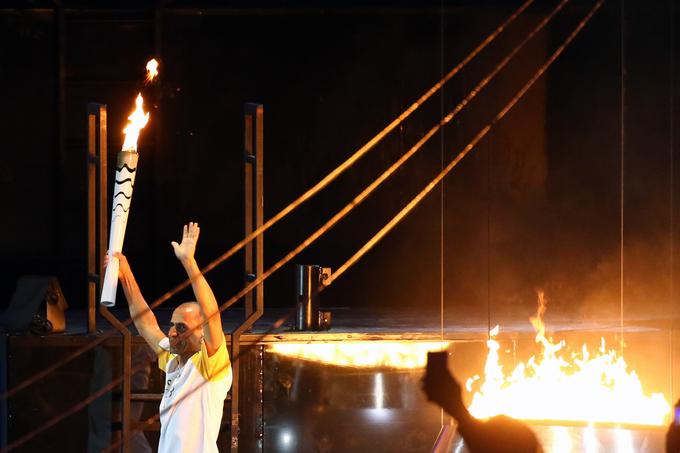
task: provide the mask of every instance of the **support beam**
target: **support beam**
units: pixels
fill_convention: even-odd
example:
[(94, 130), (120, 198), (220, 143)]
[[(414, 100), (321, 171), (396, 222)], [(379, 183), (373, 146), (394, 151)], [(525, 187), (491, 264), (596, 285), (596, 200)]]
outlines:
[[(263, 108), (262, 104), (246, 103), (245, 108), (244, 128), (245, 190), (245, 234), (247, 235), (263, 225)], [(232, 453), (237, 453), (239, 449), (239, 428), (241, 411), (239, 405), (239, 387), (240, 367), (239, 360), (241, 335), (248, 330), (263, 315), (263, 282), (245, 297), (246, 320), (231, 335), (231, 346), (232, 368), (231, 443), (230, 449)], [(255, 240), (247, 245), (245, 249), (245, 283), (248, 284), (261, 276), (263, 272), (263, 236), (261, 233)], [(256, 450), (262, 452), (262, 442), (258, 442)], [(252, 451), (253, 445), (248, 447)]]
[(96, 308), (101, 288), (101, 275), (103, 275), (104, 253), (103, 247), (106, 242), (106, 228), (108, 223), (107, 196), (107, 111), (106, 105), (95, 103), (88, 103), (87, 125), (88, 129), (87, 160), (88, 226), (87, 263), (88, 301), (88, 320), (87, 329), (88, 333), (94, 333), (96, 329)]

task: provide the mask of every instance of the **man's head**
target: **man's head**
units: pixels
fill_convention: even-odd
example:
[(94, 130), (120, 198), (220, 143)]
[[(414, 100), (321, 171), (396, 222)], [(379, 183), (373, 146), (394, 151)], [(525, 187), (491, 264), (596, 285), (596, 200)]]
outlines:
[(185, 359), (201, 349), (200, 343), (203, 337), (203, 329), (202, 325), (204, 318), (200, 307), (197, 302), (189, 302), (179, 305), (173, 312), (168, 333), (171, 352), (181, 356)]

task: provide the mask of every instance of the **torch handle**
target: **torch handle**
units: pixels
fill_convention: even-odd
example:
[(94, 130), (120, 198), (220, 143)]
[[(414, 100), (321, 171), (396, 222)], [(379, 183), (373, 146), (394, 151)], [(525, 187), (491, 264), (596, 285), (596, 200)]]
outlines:
[(105, 271), (104, 282), (103, 282), (101, 298), (101, 304), (107, 307), (111, 307), (115, 305), (116, 296), (118, 280), (119, 266), (119, 262), (118, 258), (109, 255), (109, 261)]

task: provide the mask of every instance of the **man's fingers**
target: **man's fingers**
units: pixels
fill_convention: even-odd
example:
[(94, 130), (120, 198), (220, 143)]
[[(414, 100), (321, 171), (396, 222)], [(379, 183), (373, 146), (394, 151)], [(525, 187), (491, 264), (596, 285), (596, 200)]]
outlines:
[(171, 245), (175, 251), (179, 246), (179, 244), (177, 242), (173, 241), (171, 241)]

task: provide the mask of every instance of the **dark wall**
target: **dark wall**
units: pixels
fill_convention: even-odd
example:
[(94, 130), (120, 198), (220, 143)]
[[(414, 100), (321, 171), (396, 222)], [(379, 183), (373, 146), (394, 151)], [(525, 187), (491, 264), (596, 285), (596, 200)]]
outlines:
[[(209, 262), (242, 237), (242, 115), (244, 102), (262, 102), (265, 107), (265, 218), (272, 216), (371, 138), (487, 36), (518, 4), (445, 1), (434, 4), (390, 3), (332, 6), (301, 3), (286, 5), (231, 5), (193, 10), (190, 5), (170, 3), (160, 12), (150, 5), (92, 9), (94, 5), (66, 2), (63, 27), (63, 103), (59, 103), (59, 20), (52, 10), (2, 10), (0, 17), (3, 151), (0, 155), (0, 189), (7, 195), (0, 249), (6, 270), (0, 282), (0, 300), (6, 305), (18, 276), (25, 273), (57, 274), (72, 307), (85, 307), (85, 117), (87, 101), (108, 104), (110, 165), (122, 140), (121, 130), (143, 76), (143, 65), (152, 54), (162, 61), (160, 86), (145, 91), (152, 118), (141, 137), (139, 171), (124, 249), (149, 300), (183, 279), (168, 242), (178, 238), (182, 223), (194, 219), (203, 226), (198, 261)], [(444, 182), (400, 226), (324, 294), (324, 304), (348, 306), (397, 306), (439, 311), (441, 249), (444, 254), (444, 298), (448, 320), (464, 312), (486, 319), (489, 308), (501, 320), (504, 312), (530, 313), (535, 303), (534, 288), (545, 287), (555, 304), (567, 311), (590, 307), (605, 295), (608, 305), (618, 304), (621, 80), (620, 4), (608, 1), (549, 71)], [(671, 108), (677, 96), (671, 85), (672, 66), (677, 64), (677, 50), (672, 49), (670, 3), (630, 2), (625, 13), (626, 97), (625, 122), (625, 245), (636, 295), (652, 286), (656, 299), (663, 300), (670, 284), (670, 191)], [(339, 266), (431, 179), (494, 116), (583, 17), (593, 2), (574, 1), (509, 64), (478, 98), (373, 196), (293, 262)], [(347, 202), (414, 143), (492, 69), (555, 4), (540, 1), (432, 99), (349, 172), (266, 235), (266, 267), (274, 263)], [(241, 255), (209, 274), (219, 299), (226, 299), (241, 286)], [(265, 286), (267, 306), (290, 306), (293, 298), (293, 270), (291, 265), (272, 277)], [(63, 135), (59, 135), (59, 106), (64, 109)]]

